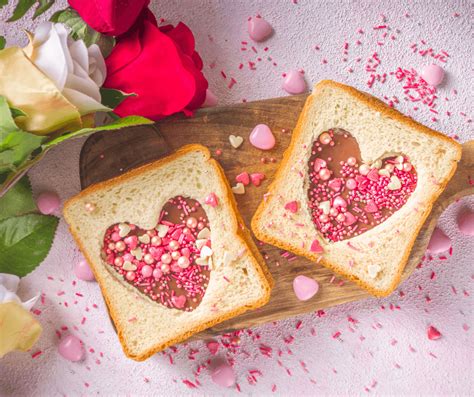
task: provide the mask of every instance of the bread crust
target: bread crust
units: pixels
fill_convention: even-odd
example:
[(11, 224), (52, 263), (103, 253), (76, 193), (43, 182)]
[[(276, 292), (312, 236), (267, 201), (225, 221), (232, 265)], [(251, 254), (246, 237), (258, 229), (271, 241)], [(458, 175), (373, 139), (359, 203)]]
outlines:
[(439, 132), (431, 129), (406, 116), (393, 108), (389, 107), (385, 103), (369, 94), (343, 84), (329, 80), (322, 80), (314, 86), (313, 92), (307, 99), (292, 135), (291, 142), (284, 154), (283, 159), (267, 192), (272, 195), (284, 170), (288, 165), (291, 154), (295, 147), (296, 142), (303, 132), (303, 128), (308, 116), (308, 111), (311, 107), (314, 97), (325, 87), (335, 88), (343, 91), (373, 109), (412, 128), (416, 129), (421, 133), (430, 135), (442, 140), (456, 148), (457, 154), (455, 161), (453, 161), (449, 175), (440, 182), (431, 202), (427, 204), (424, 212), (412, 235), (408, 245), (400, 262), (393, 283), (386, 289), (376, 289), (357, 277), (348, 273), (336, 263), (331, 262), (323, 257), (292, 244), (269, 236), (259, 227), (264, 221), (262, 217), (266, 204), (264, 199), (259, 205), (251, 221), (251, 228), (257, 238), (262, 241), (276, 246), (319, 263), (333, 271), (354, 282), (374, 296), (381, 297), (388, 296), (397, 288), (414, 244), (419, 232), (432, 209), (433, 204), (445, 188), (447, 184), (456, 171), (457, 163), (461, 158), (462, 152), (462, 146), (450, 138)]
[[(237, 204), (229, 183), (222, 168), (218, 162), (212, 158), (208, 148), (198, 144), (191, 144), (182, 147), (174, 153), (156, 161), (139, 167), (116, 177), (90, 186), (65, 202), (63, 212), (65, 219), (69, 226), (70, 231), (82, 253), (89, 264), (100, 287), (110, 315), (116, 328), (122, 348), (126, 356), (137, 361), (143, 361), (158, 352), (168, 347), (186, 340), (193, 335), (214, 325), (239, 315), (249, 310), (264, 306), (269, 300), (274, 282), (265, 262), (254, 242), (237, 208)], [(226, 192), (225, 200), (231, 207), (236, 217), (238, 227), (235, 233), (251, 251), (251, 258), (265, 293), (263, 297), (250, 305), (242, 306), (228, 313), (201, 324), (168, 340), (167, 342), (155, 345), (141, 354), (135, 355), (128, 349), (123, 331), (116, 320), (118, 316), (110, 302), (109, 294), (99, 274), (95, 269), (95, 265), (82, 245), (80, 237), (74, 231), (71, 226), (73, 222), (68, 217), (68, 208), (77, 201), (82, 199), (90, 193), (118, 185), (125, 181), (132, 179), (146, 171), (159, 168), (191, 152), (201, 151), (219, 175)]]

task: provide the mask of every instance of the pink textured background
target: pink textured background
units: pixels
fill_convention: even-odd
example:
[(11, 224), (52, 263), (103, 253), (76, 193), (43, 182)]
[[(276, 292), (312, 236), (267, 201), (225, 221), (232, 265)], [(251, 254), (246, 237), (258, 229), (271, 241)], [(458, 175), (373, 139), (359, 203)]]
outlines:
[[(428, 126), (458, 136), (461, 142), (474, 138), (471, 120), (474, 101), (472, 3), (465, 1), (374, 1), (354, 2), (297, 0), (261, 1), (179, 1), (162, 0), (151, 5), (155, 14), (173, 23), (183, 20), (194, 30), (211, 87), (222, 104), (283, 95), (281, 73), (303, 67), (309, 84), (324, 78), (331, 78), (365, 89), (370, 74), (363, 69), (367, 59), (377, 50), (381, 62), (376, 73), (388, 73), (398, 68), (419, 68), (430, 62), (431, 57), (412, 52), (410, 46), (416, 42), (419, 49), (446, 50), (450, 55), (445, 66), (448, 78), (438, 91), (437, 116), (424, 105), (414, 112), (412, 103), (404, 101), (402, 86), (389, 74), (384, 84), (376, 82), (370, 92), (382, 98), (396, 96), (400, 103), (395, 106)], [(427, 261), (392, 296), (385, 299), (371, 299), (330, 309), (321, 317), (311, 314), (254, 329), (252, 335), (242, 334), (239, 348), (231, 350), (221, 347), (217, 357), (233, 360), (242, 394), (269, 395), (356, 395), (369, 393), (383, 395), (473, 395), (473, 347), (474, 241), (457, 231), (455, 218), (463, 207), (474, 209), (474, 197), (449, 207), (439, 225), (453, 241), (452, 257)], [(97, 284), (78, 281), (74, 287), (73, 266), (81, 257), (62, 219), (53, 248), (43, 264), (22, 281), (20, 294), (25, 298), (42, 291), (46, 302), (37, 306), (44, 329), (41, 339), (31, 352), (10, 354), (0, 362), (0, 395), (30, 396), (118, 394), (129, 395), (233, 395), (236, 388), (225, 390), (213, 384), (206, 368), (198, 376), (199, 386), (193, 390), (182, 382), (186, 379), (196, 384), (195, 370), (211, 357), (204, 343), (196, 342), (155, 356), (141, 364), (125, 358), (107, 316)], [(35, 191), (56, 190), (64, 200), (79, 191), (78, 160), (83, 139), (56, 147), (30, 174)], [(86, 360), (81, 363), (68, 363), (57, 354), (57, 332), (63, 326), (78, 335), (87, 347)], [(247, 18), (260, 12), (274, 27), (275, 35), (265, 43), (256, 45), (254, 52), (246, 31)], [(32, 29), (34, 24), (26, 19), (14, 24), (0, 23), (0, 34), (6, 35), (9, 45), (26, 43), (21, 28)], [(428, 340), (426, 330), (431, 323), (444, 335), (437, 341)], [(272, 357), (261, 355), (259, 344), (272, 346)], [(5, 21), (12, 7), (5, 7), (0, 13), (0, 20)], [(383, 40), (384, 29), (374, 30), (377, 25), (389, 25), (388, 36)], [(343, 55), (344, 41), (349, 42), (349, 55)], [(247, 379), (254, 369), (262, 373), (254, 373), (257, 382)], [(234, 77), (237, 83), (229, 90), (229, 78)], [(256, 62), (256, 70), (250, 70), (247, 61)], [(58, 1), (55, 8), (65, 5), (65, 1)], [(228, 75), (226, 80), (221, 75), (221, 69)]]

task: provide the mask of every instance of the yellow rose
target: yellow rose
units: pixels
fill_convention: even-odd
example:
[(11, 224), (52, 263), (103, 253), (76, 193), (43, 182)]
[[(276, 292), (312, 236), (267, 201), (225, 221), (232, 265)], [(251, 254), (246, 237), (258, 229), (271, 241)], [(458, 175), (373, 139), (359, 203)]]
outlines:
[(71, 131), (91, 126), (94, 112), (111, 110), (100, 104), (101, 98), (99, 88), (105, 79), (105, 64), (99, 49), (96, 45), (87, 48), (82, 40), (74, 41), (69, 37), (64, 25), (45, 22), (38, 26), (34, 35), (29, 35), (30, 43), (25, 49), (13, 47), (0, 51), (0, 95), (6, 97), (10, 105), (23, 111), (26, 115), (15, 119), (20, 128), (38, 135), (43, 135), (66, 130)]

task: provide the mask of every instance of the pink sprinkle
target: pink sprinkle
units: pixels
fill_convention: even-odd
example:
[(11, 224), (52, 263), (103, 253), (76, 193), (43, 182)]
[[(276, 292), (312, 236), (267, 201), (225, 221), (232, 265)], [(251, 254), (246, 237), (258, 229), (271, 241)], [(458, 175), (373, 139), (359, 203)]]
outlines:
[(442, 335), (434, 326), (430, 326), (427, 331), (428, 338), (431, 340), (437, 340), (441, 338), (442, 336)]
[(190, 381), (186, 379), (182, 381), (188, 388), (192, 388), (193, 389), (198, 387), (193, 383)]
[(333, 339), (336, 339), (340, 337), (341, 333), (342, 332), (339, 331), (335, 332), (332, 336)]
[(36, 352), (31, 355), (31, 356), (33, 359), (39, 357), (42, 353), (42, 351), (40, 350)]

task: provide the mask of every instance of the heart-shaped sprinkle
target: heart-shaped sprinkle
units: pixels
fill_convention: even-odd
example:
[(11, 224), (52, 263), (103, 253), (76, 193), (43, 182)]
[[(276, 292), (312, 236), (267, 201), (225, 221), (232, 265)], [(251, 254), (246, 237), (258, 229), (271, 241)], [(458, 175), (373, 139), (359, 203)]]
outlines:
[(310, 251), (316, 253), (322, 253), (324, 251), (319, 242), (316, 238), (315, 240), (313, 240), (310, 247)]
[(299, 94), (303, 93), (307, 91), (307, 85), (302, 73), (296, 70), (292, 70), (286, 74), (283, 85), (283, 89), (290, 94)]
[(270, 37), (273, 31), (272, 26), (264, 19), (260, 15), (255, 16), (257, 17), (249, 18), (248, 23), (248, 32), (251, 39), (257, 42), (263, 41)]
[(209, 205), (214, 208), (218, 206), (218, 199), (215, 193), (211, 193), (205, 198), (205, 202), (208, 206)]
[(232, 188), (232, 190), (234, 194), (238, 194), (240, 195), (245, 193), (245, 188), (243, 184), (243, 183), (238, 182), (235, 187), (234, 185)]
[(272, 149), (275, 145), (276, 141), (274, 136), (271, 130), (268, 125), (264, 124), (258, 124), (252, 131), (249, 138), (251, 144), (255, 147), (262, 150), (268, 150)]
[(261, 181), (265, 179), (265, 175), (262, 173), (253, 173), (250, 175), (250, 179), (253, 185), (257, 187), (260, 186), (261, 182)]
[(442, 336), (442, 334), (433, 326), (429, 326), (427, 330), (427, 333), (429, 340), (437, 340), (441, 338)]
[(298, 211), (298, 202), (296, 201), (292, 201), (287, 203), (286, 203), (284, 208), (289, 211), (293, 213), (297, 213)]
[(220, 386), (225, 387), (232, 387), (235, 383), (236, 377), (233, 369), (230, 365), (226, 364), (222, 364), (217, 367), (213, 369), (211, 374), (211, 378), (213, 382)]
[(236, 149), (240, 147), (242, 144), (244, 140), (242, 136), (229, 135), (229, 141), (232, 147)]
[(84, 281), (94, 281), (95, 279), (94, 275), (88, 264), (86, 260), (79, 260), (74, 267), (74, 272), (77, 278)]
[(376, 278), (381, 270), (381, 268), (380, 266), (375, 264), (372, 264), (368, 266), (367, 270), (370, 277), (374, 279)]
[(179, 196), (168, 201), (161, 211), (156, 228), (144, 230), (132, 224), (122, 223), (111, 226), (104, 235), (103, 258), (113, 271), (149, 299), (167, 307), (185, 311), (192, 311), (200, 304), (204, 296), (209, 278), (213, 252), (211, 248), (209, 224), (205, 211), (197, 201)]
[(70, 361), (75, 362), (80, 361), (84, 358), (85, 352), (83, 345), (79, 338), (73, 335), (67, 335), (66, 337), (62, 338), (58, 346), (58, 350), (61, 356)]
[(216, 106), (218, 102), (217, 98), (213, 92), (209, 89), (207, 89), (206, 92), (206, 96), (203, 104), (202, 105), (203, 108), (208, 107), (212, 107)]
[(216, 355), (219, 349), (219, 343), (215, 341), (211, 341), (207, 342), (207, 345), (206, 345), (209, 351), (212, 355)]
[(341, 129), (334, 129), (321, 133), (313, 144), (308, 166), (309, 185), (308, 192), (308, 203), (314, 225), (319, 232), (327, 239), (334, 242), (348, 239), (361, 234), (369, 230), (387, 219), (403, 206), (416, 188), (417, 176), (414, 168), (407, 158), (401, 155), (376, 160), (373, 164), (362, 162), (358, 143), (348, 132)]
[(299, 300), (304, 301), (311, 299), (319, 290), (319, 285), (316, 280), (302, 275), (300, 275), (294, 278), (293, 284), (293, 288), (296, 296)]
[(461, 232), (466, 235), (473, 236), (474, 234), (474, 212), (472, 212), (468, 210), (467, 210), (459, 214), (457, 221), (458, 223), (458, 227)]
[(247, 172), (243, 172), (238, 175), (237, 175), (235, 179), (236, 181), (241, 183), (245, 186), (249, 185), (250, 181), (250, 177), (248, 173)]
[(427, 249), (431, 254), (436, 254), (447, 251), (451, 248), (451, 241), (449, 237), (445, 235), (443, 231), (437, 227), (434, 230), (428, 245)]

